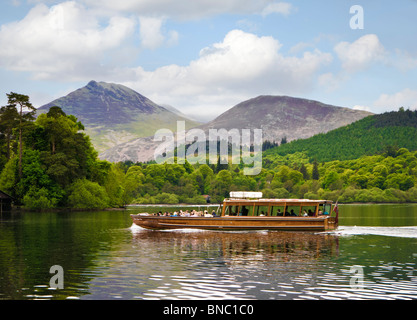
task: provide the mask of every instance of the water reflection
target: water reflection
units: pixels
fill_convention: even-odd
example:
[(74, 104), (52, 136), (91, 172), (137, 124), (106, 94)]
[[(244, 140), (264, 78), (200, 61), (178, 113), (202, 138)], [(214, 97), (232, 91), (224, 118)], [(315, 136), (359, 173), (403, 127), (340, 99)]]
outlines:
[(236, 264), (243, 264), (248, 261), (251, 265), (255, 265), (259, 262), (266, 263), (269, 261), (280, 262), (291, 262), (303, 263), (323, 257), (336, 256), (338, 253), (338, 237), (328, 234), (321, 234), (290, 232), (264, 231), (254, 232), (224, 232), (193, 230), (159, 231), (150, 231), (132, 225), (133, 240), (142, 246), (163, 247), (175, 255), (184, 252), (201, 257), (206, 258), (221, 257)]
[[(281, 232), (253, 232), (249, 233), (178, 230), (174, 231), (151, 231), (132, 226), (133, 244), (137, 250), (137, 256), (146, 257), (145, 264), (154, 266), (151, 279), (156, 286), (136, 298), (183, 299), (259, 299), (287, 297), (286, 293), (294, 288), (290, 281), (295, 275), (299, 275), (298, 282), (311, 280), (306, 273), (314, 272), (322, 260), (326, 261), (338, 257), (339, 245), (337, 236), (324, 234)], [(277, 293), (277, 288), (282, 288), (285, 292)], [(159, 260), (159, 267), (155, 260)], [(158, 285), (160, 281), (164, 285)]]
[[(282, 232), (224, 232), (191, 230), (153, 231), (142, 229), (133, 225), (128, 212), (71, 212), (65, 213), (18, 214), (0, 219), (0, 299), (221, 299), (417, 299), (417, 228), (411, 224), (407, 226), (385, 226), (378, 222), (377, 226), (357, 226), (360, 219), (352, 222), (352, 226), (342, 225), (337, 232), (322, 233)], [(65, 290), (51, 290), (48, 285), (50, 279), (49, 268), (57, 263), (65, 269)], [(352, 278), (351, 267), (356, 265), (362, 266), (364, 272), (363, 287), (353, 288), (350, 283)], [(393, 213), (400, 217), (409, 214), (401, 210)], [(382, 211), (381, 217), (385, 217), (386, 211)]]

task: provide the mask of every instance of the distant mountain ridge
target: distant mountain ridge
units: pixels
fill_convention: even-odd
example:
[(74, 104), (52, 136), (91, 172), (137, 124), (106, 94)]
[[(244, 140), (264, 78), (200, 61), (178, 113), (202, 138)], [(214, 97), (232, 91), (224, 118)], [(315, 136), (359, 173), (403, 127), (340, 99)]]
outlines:
[(193, 127), (200, 123), (188, 119), (184, 116), (169, 110), (155, 103), (149, 99), (135, 91), (125, 86), (117, 84), (102, 82), (90, 81), (86, 86), (76, 90), (65, 96), (55, 100), (39, 108), (38, 113), (47, 112), (51, 106), (60, 106), (65, 113), (74, 115), (84, 124), (87, 133), (91, 138), (94, 145), (101, 152), (121, 143), (134, 139), (153, 135), (159, 128), (176, 129), (176, 121), (185, 121), (187, 129)]
[(316, 134), (327, 132), (354, 122), (372, 114), (370, 112), (329, 105), (317, 101), (286, 96), (267, 96), (263, 95), (240, 103), (224, 113), (212, 121), (198, 127), (207, 130), (211, 128), (217, 129), (224, 128), (228, 130), (233, 128), (262, 129), (264, 140), (280, 142), (282, 138), (286, 137), (288, 141), (308, 138)]
[[(212, 121), (197, 127), (208, 133), (209, 129), (263, 129), (263, 140), (275, 141), (280, 142), (282, 138), (286, 137), (288, 141), (309, 138), (319, 133), (323, 133), (349, 124), (373, 114), (365, 111), (333, 106), (310, 100), (285, 96), (259, 96), (236, 105)], [(129, 160), (136, 162), (144, 162), (153, 160), (154, 152), (158, 144), (153, 141), (152, 137), (136, 139), (116, 146), (102, 153), (99, 157), (114, 162)]]

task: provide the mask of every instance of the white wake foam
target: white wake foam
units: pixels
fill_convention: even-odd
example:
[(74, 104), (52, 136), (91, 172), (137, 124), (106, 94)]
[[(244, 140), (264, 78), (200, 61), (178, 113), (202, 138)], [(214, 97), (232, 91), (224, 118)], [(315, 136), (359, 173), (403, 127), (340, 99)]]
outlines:
[(417, 226), (403, 227), (380, 227), (358, 226), (340, 226), (334, 233), (342, 236), (357, 235), (376, 235), (396, 237), (417, 238)]

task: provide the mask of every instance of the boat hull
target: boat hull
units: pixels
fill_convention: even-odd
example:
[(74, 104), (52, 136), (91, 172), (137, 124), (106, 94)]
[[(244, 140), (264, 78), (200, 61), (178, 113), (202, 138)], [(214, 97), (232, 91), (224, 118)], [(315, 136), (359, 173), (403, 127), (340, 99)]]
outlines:
[(214, 230), (234, 231), (249, 230), (269, 230), (292, 231), (320, 231), (333, 230), (337, 228), (337, 223), (333, 217), (244, 217), (240, 216), (226, 217), (170, 217), (135, 215), (131, 215), (133, 223), (143, 228), (156, 230), (171, 229), (191, 229)]

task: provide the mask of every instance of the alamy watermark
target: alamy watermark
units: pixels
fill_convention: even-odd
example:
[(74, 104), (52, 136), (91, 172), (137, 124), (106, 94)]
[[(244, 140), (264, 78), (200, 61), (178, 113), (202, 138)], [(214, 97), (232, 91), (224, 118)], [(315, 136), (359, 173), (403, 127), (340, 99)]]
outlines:
[(54, 274), (55, 275), (51, 277), (49, 285), (51, 289), (64, 289), (64, 271), (62, 266), (58, 265), (55, 265), (51, 267), (49, 271), (50, 274)]
[(364, 287), (364, 274), (363, 267), (358, 265), (357, 265), (350, 267), (350, 272), (352, 275), (350, 279), (350, 287), (355, 290), (363, 289)]
[(362, 6), (360, 5), (352, 5), (350, 9), (350, 13), (353, 14), (353, 15), (350, 20), (350, 28), (354, 30), (357, 29), (364, 29), (364, 10)]
[(260, 173), (262, 168), (262, 129), (232, 129), (228, 130), (224, 129), (208, 129), (208, 137), (204, 130), (196, 128), (185, 131), (185, 121), (177, 121), (177, 131), (175, 135), (170, 129), (161, 129), (156, 132), (153, 140), (162, 142), (155, 151), (154, 155), (154, 159), (159, 165), (164, 163), (171, 164), (175, 163), (184, 164), (186, 160), (191, 164), (203, 163), (216, 164), (219, 160), (221, 164), (242, 164), (246, 165), (243, 169), (244, 175), (256, 175)]

